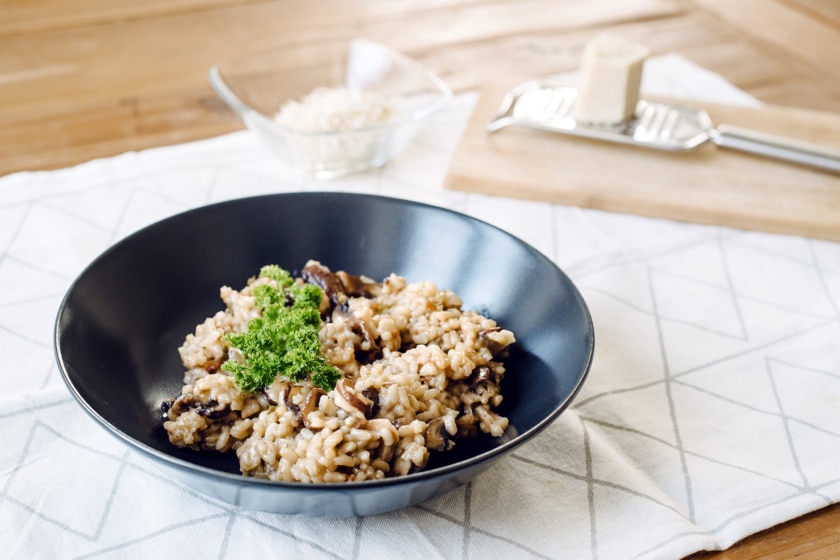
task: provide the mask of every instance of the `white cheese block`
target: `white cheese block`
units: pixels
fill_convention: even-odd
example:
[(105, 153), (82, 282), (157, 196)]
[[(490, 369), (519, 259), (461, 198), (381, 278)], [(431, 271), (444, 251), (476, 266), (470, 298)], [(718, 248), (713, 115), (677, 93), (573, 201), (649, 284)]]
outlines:
[(638, 100), (644, 62), (650, 52), (646, 47), (626, 40), (609, 33), (601, 33), (592, 38), (584, 47), (580, 69), (580, 82), (578, 88), (578, 97), (574, 113), (576, 121), (587, 124), (615, 124), (627, 121), (633, 117)]

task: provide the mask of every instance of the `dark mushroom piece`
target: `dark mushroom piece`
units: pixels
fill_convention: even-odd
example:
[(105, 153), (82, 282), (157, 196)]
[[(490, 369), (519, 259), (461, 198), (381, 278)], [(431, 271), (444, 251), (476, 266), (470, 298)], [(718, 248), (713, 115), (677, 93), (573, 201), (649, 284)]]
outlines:
[(383, 418), (376, 418), (368, 421), (368, 428), (380, 438), (380, 445), (376, 453), (377, 458), (389, 463), (393, 458), (396, 447), (399, 440), (399, 434), (396, 426), (390, 420)]
[(300, 408), (293, 400), (294, 397), (302, 393), (302, 386), (298, 385), (291, 385), (287, 384), (284, 389), (282, 394), (283, 402), (287, 409), (294, 413), (296, 417), (300, 417)]
[(360, 321), (362, 332), (365, 340), (369, 346), (368, 362), (372, 362), (382, 357), (382, 351), (367, 323)]
[(367, 419), (371, 419), (374, 408), (374, 404), (372, 400), (363, 394), (357, 392), (348, 379), (344, 378), (336, 384), (336, 388), (335, 401), (338, 406), (347, 411), (352, 413), (356, 411), (360, 412)]
[(212, 419), (219, 419), (227, 416), (230, 412), (230, 405), (220, 403), (214, 400), (211, 400), (206, 403), (202, 403), (196, 407), (196, 412), (200, 415)]
[(320, 397), (327, 394), (321, 389), (315, 386), (309, 391), (301, 404), (294, 403), (294, 397), (303, 392), (303, 386), (299, 385), (293, 385), (286, 381), (276, 381), (263, 389), (263, 393), (271, 404), (277, 406), (281, 401), (286, 408), (290, 411), (308, 428), (313, 431), (318, 431), (322, 428), (316, 428), (312, 426), (307, 416), (317, 408)]
[(332, 317), (332, 321), (343, 320), (353, 332), (359, 334), (368, 345), (368, 350), (357, 349), (356, 358), (360, 363), (370, 363), (382, 357), (382, 350), (375, 337), (367, 324), (360, 320), (354, 315), (341, 307), (337, 307), (333, 310)]
[(344, 287), (339, 277), (328, 268), (316, 261), (309, 261), (301, 271), (301, 278), (306, 282), (320, 287), (329, 301), (332, 307), (342, 304), (346, 299), (346, 295), (344, 292)]
[(476, 427), (477, 419), (471, 406), (462, 403), (456, 421), (458, 428), (458, 432), (461, 437), (474, 437), (478, 431)]
[(428, 422), (425, 439), (426, 447), (439, 452), (451, 449), (454, 444), (445, 428), (444, 422), (442, 418), (436, 418)]
[(213, 419), (219, 419), (225, 417), (230, 413), (230, 409), (229, 405), (220, 403), (214, 400), (207, 401), (203, 401), (196, 395), (192, 394), (188, 394), (177, 398), (164, 401), (161, 407), (165, 417), (173, 418), (179, 416), (188, 410), (193, 410), (201, 416)]
[(370, 414), (371, 418), (376, 416), (379, 410), (379, 394), (377, 389), (373, 387), (368, 387), (362, 390), (362, 395), (369, 399), (372, 403)]
[(474, 369), (469, 378), (469, 382), (471, 389), (475, 390), (480, 384), (485, 384), (494, 386), (498, 384), (496, 373), (488, 366), (480, 366)]
[(223, 360), (213, 360), (205, 364), (204, 369), (208, 374), (212, 374), (218, 372), (221, 367), (223, 363)]
[(174, 418), (195, 407), (200, 400), (194, 394), (186, 394), (168, 401), (168, 406), (165, 406), (165, 411), (169, 418)]
[(282, 381), (278, 377), (274, 382), (263, 389), (263, 393), (271, 405), (276, 406), (281, 402), (283, 402), (283, 398), (288, 382)]
[(318, 406), (321, 396), (327, 395), (325, 391), (315, 386), (306, 396), (303, 407), (299, 408), (299, 414), (304, 426), (312, 431), (318, 431), (322, 428), (313, 427), (310, 422), (308, 417), (310, 413), (314, 411)]
[(494, 357), (498, 356), (509, 347), (509, 343), (500, 341), (497, 333), (502, 331), (501, 327), (496, 327), (494, 328), (480, 331), (478, 335), (479, 340), (490, 352)]
[(350, 274), (345, 271), (339, 271), (335, 273), (343, 285), (344, 291), (348, 296), (370, 298), (375, 297), (381, 293), (381, 284), (368, 278)]

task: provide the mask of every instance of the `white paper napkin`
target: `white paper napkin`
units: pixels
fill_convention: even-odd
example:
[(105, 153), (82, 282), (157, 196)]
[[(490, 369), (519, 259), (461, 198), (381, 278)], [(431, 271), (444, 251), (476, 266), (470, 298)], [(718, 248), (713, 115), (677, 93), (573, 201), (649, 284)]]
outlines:
[[(0, 370), (6, 387), (0, 399), (0, 547), (7, 558), (242, 558), (253, 557), (361, 558), (677, 558), (701, 549), (723, 548), (749, 534), (837, 501), (840, 496), (840, 413), (840, 243), (688, 224), (446, 190), (441, 187), (452, 155), (476, 99), (467, 94), (456, 99), (401, 157), (382, 169), (324, 183), (303, 179), (281, 167), (249, 131), (205, 141), (127, 154), (56, 171), (13, 174), (0, 179)], [(587, 383), (572, 407), (543, 434), (464, 487), (410, 509), (366, 518), (306, 519), (248, 511), (209, 499), (175, 483), (94, 424), (73, 400), (59, 378), (52, 351), (52, 326), (61, 297), (82, 268), (116, 240), (158, 219), (207, 203), (255, 194), (320, 189), (381, 193), (447, 206), (492, 222), (529, 242), (558, 263), (578, 285), (591, 310), (596, 329), (596, 357)], [(667, 56), (646, 64), (644, 92), (727, 103), (757, 103), (718, 77), (679, 57)]]

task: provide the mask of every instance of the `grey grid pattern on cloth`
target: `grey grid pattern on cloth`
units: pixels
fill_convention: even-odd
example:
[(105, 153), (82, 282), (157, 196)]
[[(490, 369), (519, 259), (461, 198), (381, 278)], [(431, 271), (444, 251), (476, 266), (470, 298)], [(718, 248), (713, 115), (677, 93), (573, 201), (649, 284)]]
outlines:
[[(242, 132), (198, 143), (128, 154), (59, 171), (17, 174), (0, 179), (0, 351), (5, 390), (0, 400), (0, 549), (14, 558), (142, 558), (156, 556), (238, 558), (253, 554), (331, 558), (676, 558), (700, 549), (723, 547), (755, 531), (839, 500), (840, 420), (840, 244), (665, 221), (443, 190), (443, 175), (474, 98), (465, 95), (444, 111), (403, 157), (382, 169), (322, 185), (284, 172), (251, 134)], [(547, 431), (471, 483), (411, 509), (364, 518), (304, 519), (244, 510), (204, 497), (167, 478), (94, 424), (69, 395), (59, 377), (52, 353), (52, 323), (62, 295), (82, 268), (109, 245), (148, 223), (201, 204), (248, 195), (324, 188), (376, 193), (419, 200), (466, 212), (507, 229), (555, 260), (574, 279), (591, 309), (596, 327), (596, 358), (589, 378), (577, 401)]]

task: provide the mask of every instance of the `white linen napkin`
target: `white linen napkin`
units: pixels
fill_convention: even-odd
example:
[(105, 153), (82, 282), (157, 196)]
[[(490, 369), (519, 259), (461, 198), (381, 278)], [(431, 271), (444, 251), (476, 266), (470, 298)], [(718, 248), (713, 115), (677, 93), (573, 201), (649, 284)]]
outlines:
[[(403, 155), (382, 169), (323, 183), (299, 177), (281, 166), (251, 132), (239, 132), (204, 141), (120, 155), (57, 171), (20, 173), (0, 178), (0, 372), (5, 386), (0, 401), (0, 548), (8, 558), (245, 558), (252, 555), (317, 558), (678, 558), (698, 550), (724, 548), (745, 536), (840, 500), (840, 343), (840, 243), (682, 223), (446, 190), (442, 186), (448, 165), (476, 99), (474, 95), (457, 97)], [(381, 193), (450, 207), (499, 225), (544, 252), (572, 277), (589, 305), (596, 329), (596, 356), (588, 380), (572, 407), (542, 434), (469, 484), (413, 508), (365, 518), (308, 519), (249, 511), (215, 501), (175, 483), (94, 424), (72, 398), (59, 377), (52, 351), (52, 326), (61, 297), (82, 268), (115, 241), (156, 220), (206, 203), (256, 194), (318, 189)], [(681, 57), (652, 58), (645, 66), (643, 92), (726, 103), (757, 103), (725, 81)]]

